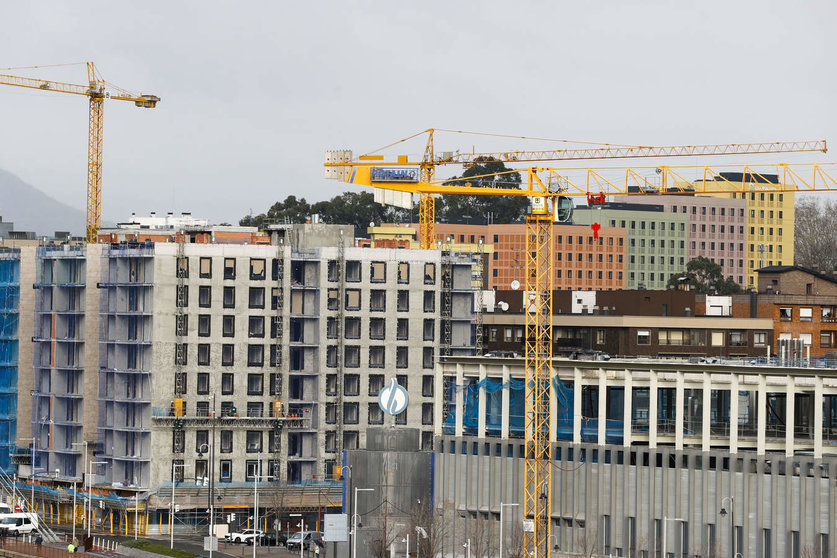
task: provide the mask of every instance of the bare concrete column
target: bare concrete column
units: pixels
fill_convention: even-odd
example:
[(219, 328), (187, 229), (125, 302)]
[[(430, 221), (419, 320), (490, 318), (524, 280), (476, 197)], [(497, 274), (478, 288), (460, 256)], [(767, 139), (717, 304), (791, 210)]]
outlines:
[(632, 436), (632, 372), (626, 368), (624, 371), (624, 394), (623, 417), (623, 447), (630, 447)]
[(658, 415), (658, 401), (657, 372), (654, 370), (649, 370), (649, 410), (648, 415), (649, 419), (649, 448), (657, 448)]
[(813, 418), (814, 438), (814, 459), (821, 459), (822, 457), (823, 433), (822, 435), (823, 421), (823, 381), (821, 375), (815, 376), (814, 397), (814, 414)]
[(702, 434), (701, 432), (702, 451), (706, 452), (710, 451), (711, 443), (711, 431), (710, 427), (712, 402), (711, 397), (712, 392), (711, 385), (712, 374), (706, 373), (703, 377), (702, 400)]
[(796, 393), (794, 376), (788, 375), (786, 379), (786, 410), (785, 423), (786, 427), (785, 440), (785, 452), (787, 456), (793, 456), (794, 452), (795, 430), (795, 393)]
[(581, 432), (582, 416), (581, 411), (582, 399), (581, 395), (582, 385), (582, 373), (580, 369), (576, 367), (574, 371), (573, 410), (573, 444), (581, 444)]
[[(503, 440), (508, 440), (510, 415), (510, 389), (503, 389), (501, 392), (501, 406), (502, 410), (501, 431), (501, 436)], [(508, 365), (502, 365), (502, 381), (504, 385), (508, 385), (510, 373)]]
[(739, 378), (737, 374), (731, 375), (730, 394), (729, 427), (729, 445), (730, 453), (738, 453), (738, 429), (739, 407)]
[(765, 375), (761, 374), (758, 376), (757, 407), (757, 451), (758, 455), (764, 455), (766, 451), (766, 422), (767, 417), (766, 410), (766, 402), (767, 396), (766, 379)]
[(682, 451), (684, 443), (684, 401), (685, 397), (684, 388), (684, 374), (679, 369), (676, 373), (675, 396), (675, 448)]
[(606, 444), (607, 407), (607, 379), (606, 372), (603, 368), (599, 368), (598, 373), (598, 389), (599, 393), (598, 400), (598, 442), (600, 446)]
[[(478, 421), (477, 436), (481, 438), (485, 438), (486, 434), (485, 430), (486, 426), (486, 406), (487, 392), (484, 390), (478, 392)], [(484, 364), (480, 364), (479, 369), (479, 380), (481, 381), (485, 379), (486, 375), (486, 368)]]

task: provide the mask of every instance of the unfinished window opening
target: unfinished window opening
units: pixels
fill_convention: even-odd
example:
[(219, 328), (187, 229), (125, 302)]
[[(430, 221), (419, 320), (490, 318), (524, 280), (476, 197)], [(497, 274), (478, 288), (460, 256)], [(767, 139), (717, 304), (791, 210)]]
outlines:
[(264, 280), (266, 275), (266, 266), (265, 259), (258, 259), (250, 258), (250, 280)]
[(345, 293), (345, 304), (346, 310), (360, 310), (360, 302), (361, 298), (359, 289), (347, 289)]
[(344, 396), (358, 396), (360, 392), (360, 376), (357, 374), (346, 374), (344, 377)]
[(368, 379), (368, 396), (377, 396), (379, 392), (383, 389), (384, 383), (384, 374), (369, 374)]
[(222, 318), (222, 337), (233, 337), (235, 333), (235, 316), (231, 315), (223, 315)]
[(397, 293), (397, 312), (409, 312), (409, 291), (405, 290), (398, 290)]
[(236, 273), (236, 262), (235, 258), (224, 258), (224, 280), (230, 280), (235, 279)]
[(335, 282), (339, 280), (339, 271), (338, 262), (335, 260), (329, 260), (327, 264), (327, 278), (329, 282)]
[(201, 257), (199, 263), (199, 278), (212, 278), (212, 259), (208, 257)]
[(385, 311), (386, 303), (386, 294), (384, 290), (370, 290), (370, 311)]
[(370, 282), (376, 283), (380, 282), (384, 282), (386, 279), (386, 266), (385, 262), (371, 262), (370, 267)]
[(259, 367), (263, 366), (264, 360), (264, 345), (248, 345), (248, 366), (253, 367)]
[(435, 312), (435, 291), (425, 291), (423, 295), (423, 306), (424, 312)]
[(368, 425), (379, 425), (383, 424), (383, 411), (377, 403), (368, 403)]
[(339, 309), (339, 289), (328, 289), (327, 294), (327, 309), (330, 310), (335, 311)]
[(435, 263), (425, 263), (424, 268), (424, 284), (432, 285), (436, 283), (436, 268)]
[(326, 403), (325, 410), (325, 422), (328, 424), (336, 424), (336, 403)]
[(265, 305), (265, 289), (262, 287), (250, 287), (249, 292), (249, 308), (254, 309), (263, 309)]
[(344, 363), (346, 367), (351, 368), (356, 368), (360, 366), (360, 346), (345, 346), (344, 359)]
[(177, 278), (189, 278), (189, 259), (186, 257), (179, 257), (177, 260)]
[(248, 333), (249, 337), (264, 337), (265, 332), (264, 321), (264, 316), (249, 316), (249, 322)]
[(347, 339), (359, 339), (361, 335), (361, 323), (360, 318), (354, 317), (346, 317), (345, 320), (345, 333), (344, 337)]
[(396, 348), (396, 368), (408, 368), (408, 348), (406, 347), (400, 346)]
[(334, 339), (338, 337), (338, 323), (336, 317), (327, 317), (327, 339)]
[(223, 289), (223, 308), (235, 308), (235, 287), (229, 286), (225, 286)]
[(401, 284), (409, 283), (409, 263), (405, 262), (399, 262), (397, 269), (397, 282)]
[(361, 262), (352, 260), (345, 262), (346, 266), (346, 282), (361, 282)]
[(234, 366), (234, 346), (231, 344), (222, 344), (222, 366)]
[(199, 366), (206, 366), (210, 365), (210, 344), (198, 344), (198, 353), (197, 357)]
[(356, 402), (348, 402), (343, 404), (343, 409), (344, 423), (349, 424), (359, 424), (359, 404)]
[(423, 319), (423, 341), (433, 341), (435, 336), (435, 319)]
[(272, 287), (271, 290), (271, 309), (276, 310), (279, 306), (279, 302), (282, 296), (283, 292), (281, 287)]
[(384, 358), (385, 352), (384, 347), (380, 346), (374, 346), (369, 348), (369, 368), (384, 368)]
[(385, 339), (385, 318), (370, 318), (369, 323), (369, 338), (375, 340), (381, 340)]
[(397, 318), (396, 339), (399, 340), (407, 340), (409, 336), (409, 320), (406, 318)]
[(430, 375), (422, 375), (422, 396), (427, 397), (433, 397), (434, 391), (434, 376)]
[(326, 395), (331, 396), (337, 395), (337, 374), (326, 374), (326, 382), (325, 387)]
[(328, 345), (326, 349), (326, 366), (332, 368), (337, 367), (337, 345)]

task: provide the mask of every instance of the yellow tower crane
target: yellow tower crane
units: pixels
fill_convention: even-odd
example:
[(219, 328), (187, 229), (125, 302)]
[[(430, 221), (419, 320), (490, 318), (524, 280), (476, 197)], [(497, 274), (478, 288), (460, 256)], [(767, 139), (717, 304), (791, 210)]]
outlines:
[[(439, 194), (525, 196), (531, 200), (531, 210), (526, 220), (525, 309), (525, 404), (524, 517), (532, 521), (532, 528), (524, 534), (526, 556), (548, 557), (551, 525), (552, 481), (552, 456), (551, 399), (552, 354), (553, 226), (560, 208), (559, 199), (565, 196), (609, 195), (617, 193), (664, 194), (692, 189), (694, 193), (837, 190), (833, 167), (826, 165), (779, 165), (780, 183), (757, 180), (765, 172), (762, 167), (744, 167), (737, 181), (727, 179), (729, 167), (674, 167), (526, 168), (527, 180), (519, 188), (475, 187), (465, 178), (435, 182), (432, 169), (439, 164), (453, 164), (453, 154), (438, 158), (433, 154), (432, 129), (423, 160), (411, 163), (405, 155), (388, 163), (379, 155), (368, 155), (352, 161), (351, 151), (335, 151), (326, 153), (326, 177), (400, 193), (403, 202), (418, 194), (431, 210), (434, 196)], [(771, 144), (737, 144), (706, 146), (652, 147), (607, 146), (594, 149), (472, 154), (460, 157), (455, 163), (468, 165), (490, 157), (507, 161), (528, 161), (578, 157), (582, 159), (629, 157), (650, 157), (803, 151), (827, 151), (825, 142), (784, 142)], [(421, 241), (423, 247), (433, 247), (433, 222), (422, 221)], [(615, 170), (622, 177), (618, 180), (609, 177)], [(433, 214), (419, 213), (426, 219)], [(809, 179), (802, 175), (810, 171)]]
[(137, 95), (107, 83), (97, 74), (93, 62), (87, 62), (88, 84), (81, 85), (41, 79), (0, 74), (0, 85), (6, 85), (85, 96), (89, 98), (88, 174), (86, 216), (86, 242), (91, 243), (97, 242), (97, 234), (101, 224), (102, 160), (103, 136), (103, 103), (106, 98), (133, 102), (136, 106), (144, 108), (155, 108), (160, 98), (154, 95), (142, 94)]

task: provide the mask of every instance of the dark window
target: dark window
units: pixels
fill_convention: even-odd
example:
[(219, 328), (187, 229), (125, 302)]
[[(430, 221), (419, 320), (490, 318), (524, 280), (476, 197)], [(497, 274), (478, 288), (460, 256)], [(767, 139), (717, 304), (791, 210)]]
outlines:
[(265, 332), (264, 323), (264, 316), (249, 316), (249, 322), (248, 333), (249, 337), (264, 337)]
[(235, 279), (236, 271), (236, 262), (235, 258), (224, 258), (224, 279)]
[[(224, 482), (228, 482), (232, 480), (232, 460), (221, 460), (219, 470), (219, 481)], [(233, 451), (230, 448), (229, 452)]]
[(263, 366), (264, 362), (264, 345), (248, 345), (248, 366), (255, 367), (259, 367)]
[(356, 317), (345, 317), (345, 330), (344, 337), (347, 339), (359, 339), (361, 336), (361, 326), (360, 318)]
[(370, 290), (370, 302), (369, 311), (385, 311), (386, 307), (386, 292), (383, 290)]
[(409, 320), (406, 318), (397, 318), (397, 325), (396, 340), (407, 340), (409, 336)]
[(197, 394), (201, 395), (205, 395), (209, 394), (210, 387), (209, 386), (209, 373), (197, 373)]
[(380, 407), (377, 403), (368, 403), (368, 424), (373, 425), (379, 425), (383, 424), (383, 412)]
[(345, 346), (344, 359), (344, 363), (346, 367), (355, 368), (360, 366), (360, 346)]
[(222, 366), (233, 366), (234, 362), (234, 345), (230, 344), (222, 344)]
[(397, 293), (397, 311), (401, 312), (405, 312), (409, 311), (409, 291), (405, 290), (398, 290)]
[(371, 396), (377, 396), (379, 392), (383, 389), (385, 380), (383, 374), (369, 374), (368, 380), (369, 384), (368, 395)]
[(282, 378), (281, 373), (271, 373), (269, 376), (269, 395), (279, 395), (281, 392)]
[(210, 365), (210, 344), (198, 344), (198, 355), (197, 357), (199, 366), (206, 366)]
[(231, 373), (222, 373), (221, 390), (222, 395), (230, 395), (234, 393), (234, 375)]
[(435, 319), (423, 319), (423, 340), (428, 341), (433, 341), (435, 333)]
[(357, 402), (349, 402), (343, 404), (344, 423), (349, 424), (359, 424), (359, 411)]
[(206, 337), (210, 336), (210, 326), (211, 322), (210, 315), (198, 315), (198, 336), (202, 337)]
[(435, 312), (435, 291), (425, 291), (424, 293), (423, 304), (424, 312)]
[(370, 318), (369, 323), (369, 338), (375, 340), (381, 340), (385, 339), (385, 318)]
[(264, 308), (265, 304), (265, 289), (262, 287), (250, 287), (249, 292), (249, 308), (254, 308), (259, 309)]
[(434, 366), (434, 351), (433, 347), (423, 347), (423, 360), (422, 367), (426, 369), (432, 369)]
[(222, 336), (227, 337), (233, 337), (235, 334), (235, 316), (231, 315), (223, 315), (222, 318)]
[(223, 289), (223, 308), (235, 308), (235, 287), (229, 286), (225, 286)]
[(252, 374), (248, 374), (247, 387), (247, 395), (262, 395), (264, 390), (263, 389), (263, 374), (254, 374), (250, 373)]
[(432, 397), (434, 393), (434, 376), (430, 375), (422, 375), (422, 396), (427, 397)]
[(200, 285), (199, 288), (199, 307), (211, 307), (211, 286), (205, 285)]
[(233, 450), (233, 432), (230, 430), (220, 430), (220, 453), (231, 453)]
[(369, 368), (383, 368), (385, 364), (385, 348), (382, 346), (369, 346)]
[(408, 348), (403, 346), (396, 347), (396, 368), (408, 368)]

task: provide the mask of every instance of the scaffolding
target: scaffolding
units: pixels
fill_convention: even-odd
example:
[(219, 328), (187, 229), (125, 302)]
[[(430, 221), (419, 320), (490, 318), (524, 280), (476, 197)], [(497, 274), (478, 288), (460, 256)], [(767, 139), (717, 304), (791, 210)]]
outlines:
[(335, 266), (335, 271), (338, 282), (338, 297), (336, 325), (337, 342), (336, 357), (337, 374), (336, 383), (336, 390), (337, 400), (335, 404), (335, 420), (336, 424), (335, 437), (335, 447), (341, 456), (344, 448), (343, 440), (344, 428), (343, 404), (344, 382), (344, 353), (345, 349), (344, 328), (346, 296), (345, 273), (345, 248), (342, 228), (340, 234), (340, 241), (338, 245), (338, 256)]
[(18, 347), (18, 330), (20, 286), (19, 282), (20, 266), (20, 250), (0, 251), (0, 470), (12, 473), (17, 468), (11, 463), (10, 452), (16, 441), (17, 409)]
[(476, 292), (475, 316), (474, 339), (474, 355), (481, 356), (483, 352), (483, 328), (484, 298), (483, 294), (485, 286), (484, 283), (484, 243), (481, 237), (478, 245), (474, 263), (472, 269), (472, 287)]
[[(273, 378), (274, 383), (271, 387), (271, 394), (277, 398), (273, 405), (273, 411), (278, 417), (285, 412), (281, 407), (283, 403), (285, 382), (283, 378), (282, 367), (283, 360), (282, 349), (284, 334), (284, 284), (285, 256), (284, 243), (281, 238), (277, 238), (273, 278), (276, 282), (274, 302), (275, 309), (273, 339), (273, 350), (274, 354), (271, 362), (274, 371)], [(286, 473), (280, 465), (280, 460), (282, 448), (282, 434), (284, 425), (279, 419), (272, 422), (274, 437), (273, 447), (269, 448), (274, 454), (274, 470), (268, 473), (276, 479), (284, 479)]]
[(440, 352), (442, 356), (451, 356), (452, 332), (452, 303), (453, 281), (453, 256), (450, 236), (441, 253), (441, 280), (442, 296), (441, 311), (442, 331)]

